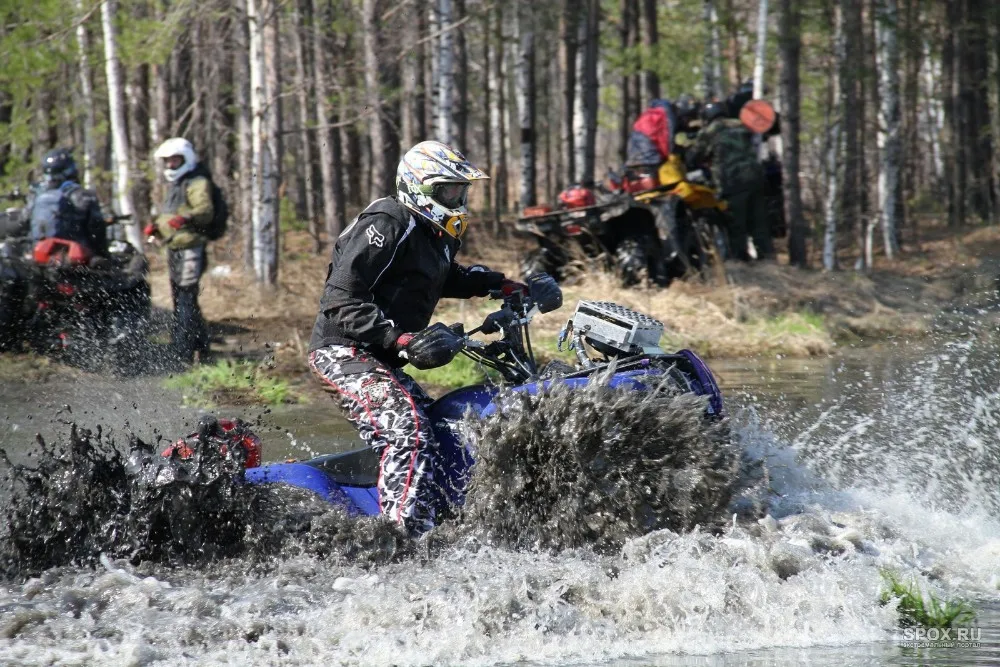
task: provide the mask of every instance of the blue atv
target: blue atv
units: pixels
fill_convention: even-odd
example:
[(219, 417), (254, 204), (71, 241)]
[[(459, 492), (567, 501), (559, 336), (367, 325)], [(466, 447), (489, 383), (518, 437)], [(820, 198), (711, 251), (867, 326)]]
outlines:
[[(463, 441), (459, 426), (468, 413), (485, 418), (502, 409), (502, 390), (536, 393), (556, 382), (582, 388), (599, 372), (612, 371), (608, 385), (640, 391), (665, 388), (675, 394), (693, 394), (707, 397), (705, 419), (713, 422), (725, 416), (722, 397), (711, 371), (695, 353), (686, 349), (670, 355), (658, 347), (663, 330), (662, 322), (612, 302), (581, 301), (560, 336), (560, 350), (565, 343), (576, 354), (576, 366), (556, 361), (541, 367), (535, 361), (528, 329), (533, 316), (541, 311), (530, 297), (515, 294), (504, 298), (502, 309), (489, 315), (481, 326), (467, 333), (460, 324), (453, 327), (464, 339), (463, 353), (490, 371), (502, 381), (494, 385), (481, 384), (454, 390), (439, 399), (428, 409), (439, 444), (440, 470), (446, 479), (439, 480), (444, 505), (461, 506), (475, 457), (475, 444)], [(244, 478), (252, 484), (281, 484), (311, 491), (329, 503), (342, 506), (352, 515), (379, 515), (377, 485), (379, 470), (379, 455), (368, 447), (343, 453), (321, 456), (305, 461), (266, 464), (258, 467), (247, 467)], [(503, 334), (490, 343), (473, 337), (477, 334)]]

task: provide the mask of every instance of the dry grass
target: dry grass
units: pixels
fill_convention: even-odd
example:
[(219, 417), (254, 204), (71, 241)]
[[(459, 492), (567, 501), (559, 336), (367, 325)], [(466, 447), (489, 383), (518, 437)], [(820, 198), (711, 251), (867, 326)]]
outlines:
[[(564, 287), (566, 307), (537, 319), (537, 332), (544, 345), (553, 340), (579, 298), (612, 300), (653, 315), (665, 323), (667, 348), (689, 347), (708, 357), (768, 355), (809, 356), (831, 354), (838, 339), (864, 340), (926, 334), (933, 316), (956, 298), (991, 286), (999, 273), (1000, 228), (975, 228), (960, 234), (934, 227), (927, 231), (919, 250), (892, 264), (880, 257), (871, 276), (848, 270), (832, 273), (788, 267), (785, 262), (756, 265), (726, 264), (727, 284), (721, 287), (696, 281), (676, 282), (668, 289), (620, 288), (614, 277), (595, 271)], [(202, 282), (202, 308), (209, 321), (238, 324), (253, 332), (241, 345), (270, 344), (279, 367), (300, 371), (329, 261), (329, 248), (320, 256), (312, 255), (307, 235), (291, 231), (282, 238), (284, 255), (279, 285), (272, 289), (257, 288), (240, 266), (230, 265), (230, 275), (209, 274)], [(465, 263), (482, 263), (516, 276), (518, 258), (525, 246), (519, 239), (497, 240), (484, 236), (472, 238), (462, 252)], [(443, 301), (434, 319), (475, 325), (496, 305), (484, 300), (460, 301)], [(163, 259), (154, 257), (152, 277), (155, 305), (170, 309), (169, 290)]]

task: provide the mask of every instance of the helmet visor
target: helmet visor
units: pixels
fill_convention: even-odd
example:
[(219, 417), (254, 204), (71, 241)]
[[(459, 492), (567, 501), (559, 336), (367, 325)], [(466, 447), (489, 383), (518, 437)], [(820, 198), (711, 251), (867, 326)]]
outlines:
[(433, 194), (433, 198), (443, 206), (450, 209), (457, 209), (466, 206), (469, 187), (469, 183), (463, 183), (447, 182), (434, 185)]

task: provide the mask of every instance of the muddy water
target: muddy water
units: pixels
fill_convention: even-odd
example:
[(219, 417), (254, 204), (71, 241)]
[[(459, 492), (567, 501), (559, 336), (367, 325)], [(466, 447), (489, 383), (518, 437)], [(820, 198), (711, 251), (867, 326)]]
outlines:
[[(960, 341), (925, 349), (895, 348), (859, 350), (831, 360), (760, 360), (713, 363), (727, 394), (741, 445), (769, 462), (774, 493), (768, 521), (733, 526), (725, 535), (655, 533), (627, 544), (620, 554), (598, 555), (583, 549), (556, 554), (513, 553), (474, 544), (457, 546), (439, 558), (369, 570), (303, 558), (279, 562), (271, 573), (252, 574), (236, 562), (205, 569), (139, 567), (110, 562), (97, 571), (65, 568), (24, 584), (0, 583), (0, 664), (310, 664), (779, 665), (1000, 664), (1000, 454), (1000, 369), (994, 348)], [(198, 412), (176, 408), (178, 397), (145, 380), (56, 381), (37, 386), (2, 385), (0, 394), (4, 415), (0, 444), (24, 452), (29, 432), (60, 433), (53, 411), (69, 402), (75, 419), (172, 434), (191, 428)], [(952, 639), (918, 647), (898, 628), (895, 608), (877, 602), (883, 567), (938, 594), (973, 600), (979, 612), (967, 646)], [(335, 450), (354, 441), (326, 404), (244, 414), (262, 423), (269, 458)]]

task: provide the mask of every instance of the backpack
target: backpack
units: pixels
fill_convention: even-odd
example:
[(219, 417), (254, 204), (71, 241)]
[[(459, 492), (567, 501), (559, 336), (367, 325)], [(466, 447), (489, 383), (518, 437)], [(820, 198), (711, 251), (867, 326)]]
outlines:
[(208, 180), (213, 209), (213, 218), (207, 226), (198, 230), (210, 241), (215, 241), (224, 236), (227, 230), (227, 224), (230, 214), (230, 210), (222, 190), (214, 181), (208, 169), (202, 162), (196, 167), (191, 176), (202, 176)]
[(209, 178), (213, 210), (213, 217), (211, 222), (208, 227), (204, 230), (204, 235), (211, 241), (215, 241), (221, 238), (227, 232), (227, 224), (230, 213), (229, 208), (221, 188)]
[(628, 142), (626, 166), (657, 165), (667, 159), (674, 149), (674, 136), (678, 123), (672, 106), (667, 100), (653, 100), (648, 108), (643, 111), (634, 123)]

